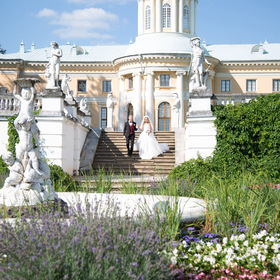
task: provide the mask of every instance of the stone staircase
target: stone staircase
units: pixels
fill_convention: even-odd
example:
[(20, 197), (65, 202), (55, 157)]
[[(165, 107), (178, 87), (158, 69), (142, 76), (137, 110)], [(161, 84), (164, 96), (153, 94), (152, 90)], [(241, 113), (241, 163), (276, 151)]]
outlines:
[[(102, 132), (96, 152), (92, 167), (94, 172), (101, 168), (107, 171), (112, 170), (114, 174), (119, 174), (121, 173), (129, 175), (138, 175), (151, 176), (158, 175), (162, 176), (166, 175), (174, 168), (175, 162), (175, 132), (155, 132), (155, 137), (159, 143), (167, 143), (170, 149), (171, 150), (156, 157), (150, 160), (143, 160), (138, 156), (138, 151), (134, 151), (132, 157), (127, 156), (127, 151), (126, 142), (123, 138), (123, 132)], [(136, 140), (141, 132), (137, 132), (135, 138)]]

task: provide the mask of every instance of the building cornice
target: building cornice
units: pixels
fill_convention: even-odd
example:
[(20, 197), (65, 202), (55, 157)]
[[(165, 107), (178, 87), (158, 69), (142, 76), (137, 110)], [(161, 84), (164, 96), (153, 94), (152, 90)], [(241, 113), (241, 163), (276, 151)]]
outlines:
[(256, 67), (261, 66), (278, 66), (280, 65), (280, 61), (278, 60), (276, 61), (221, 61), (221, 66), (228, 67), (245, 67), (252, 66)]

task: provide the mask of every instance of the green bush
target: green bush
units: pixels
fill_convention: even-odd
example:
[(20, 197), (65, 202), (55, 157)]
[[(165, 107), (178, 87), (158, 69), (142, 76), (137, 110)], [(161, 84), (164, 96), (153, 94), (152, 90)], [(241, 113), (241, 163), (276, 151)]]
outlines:
[(226, 178), (237, 178), (243, 173), (257, 174), (275, 181), (280, 179), (280, 94), (271, 94), (266, 96), (261, 96), (252, 101), (234, 106), (230, 105), (221, 105), (214, 108), (214, 115), (216, 116), (215, 125), (217, 129), (217, 142), (212, 158), (203, 159), (199, 156), (197, 160), (191, 160), (182, 164), (174, 169), (169, 176), (184, 179), (196, 179), (198, 182), (207, 180), (214, 175)]
[(209, 157), (205, 159), (203, 159), (200, 155), (196, 160), (194, 159), (185, 162), (175, 168), (170, 172), (169, 177), (170, 178), (179, 178), (193, 182), (196, 181), (201, 181), (201, 179), (208, 178), (213, 174), (212, 165), (212, 159)]
[(14, 123), (15, 120), (18, 116), (18, 114), (16, 114), (8, 118), (8, 145), (7, 150), (13, 153), (14, 157), (16, 157), (15, 147), (16, 143), (19, 143), (19, 136), (15, 128)]
[(62, 168), (60, 166), (52, 164), (49, 164), (49, 166), (51, 170), (51, 179), (53, 187), (54, 187), (55, 191), (61, 191), (63, 192), (70, 191), (68, 192), (77, 190), (76, 189), (76, 187), (75, 183), (72, 178), (68, 173), (64, 172)]

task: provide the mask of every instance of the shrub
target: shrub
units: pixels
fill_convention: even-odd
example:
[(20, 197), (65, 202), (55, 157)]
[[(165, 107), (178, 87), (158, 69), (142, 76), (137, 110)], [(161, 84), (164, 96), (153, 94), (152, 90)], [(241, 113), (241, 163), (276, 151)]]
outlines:
[(49, 164), (49, 166), (51, 170), (51, 178), (52, 184), (56, 192), (57, 191), (63, 191), (61, 192), (70, 191), (74, 191), (76, 190), (76, 186), (75, 183), (72, 178), (68, 173), (64, 172), (62, 168), (60, 166), (52, 164)]
[(43, 215), (40, 219), (16, 220), (14, 225), (8, 222), (0, 223), (0, 249), (1, 253), (0, 272), (1, 279), (54, 279), (75, 279), (79, 280), (86, 279), (108, 279), (112, 280), (143, 279), (171, 279), (167, 258), (161, 252), (168, 244), (165, 240), (160, 238), (161, 226), (155, 223), (153, 218), (148, 219), (137, 217), (129, 218), (128, 216), (120, 217), (116, 204), (109, 201), (105, 208), (101, 209), (99, 202), (94, 209), (83, 210), (78, 207), (77, 212), (70, 211), (68, 219), (61, 220), (58, 213)]

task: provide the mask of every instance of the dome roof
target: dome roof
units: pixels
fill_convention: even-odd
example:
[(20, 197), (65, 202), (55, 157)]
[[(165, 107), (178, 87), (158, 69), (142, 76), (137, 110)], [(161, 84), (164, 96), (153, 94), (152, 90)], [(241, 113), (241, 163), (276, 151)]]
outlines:
[(150, 33), (148, 34), (140, 35), (136, 37), (135, 43), (131, 44), (125, 52), (125, 56), (137, 55), (142, 54), (188, 54), (192, 53), (191, 43), (190, 39), (187, 35), (178, 33)]

